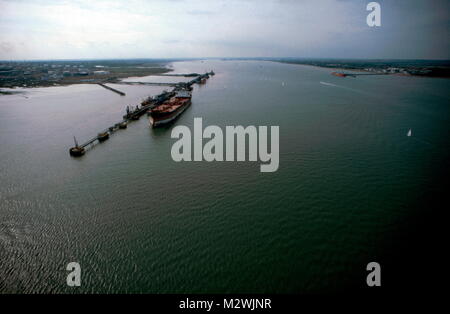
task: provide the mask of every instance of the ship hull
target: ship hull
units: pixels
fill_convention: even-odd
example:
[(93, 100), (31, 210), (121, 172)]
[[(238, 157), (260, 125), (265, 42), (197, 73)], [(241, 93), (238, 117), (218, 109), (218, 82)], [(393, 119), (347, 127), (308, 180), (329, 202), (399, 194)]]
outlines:
[(158, 115), (152, 115), (150, 112), (149, 121), (149, 125), (154, 128), (160, 126), (167, 124), (173, 121), (177, 118), (190, 106), (191, 102), (190, 101), (185, 104), (185, 105), (181, 106), (175, 111), (171, 114), (162, 116)]

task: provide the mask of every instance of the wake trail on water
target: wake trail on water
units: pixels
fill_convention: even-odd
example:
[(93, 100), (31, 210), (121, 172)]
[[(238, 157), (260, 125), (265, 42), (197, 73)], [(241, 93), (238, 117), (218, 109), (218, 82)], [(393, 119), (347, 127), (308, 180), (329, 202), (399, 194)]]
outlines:
[(432, 145), (433, 145), (433, 144), (425, 140), (423, 140), (413, 137), (410, 138), (412, 139), (423, 144)]
[(351, 88), (345, 86), (337, 85), (335, 84), (322, 81), (320, 81), (320, 84), (327, 86), (340, 88), (343, 89), (357, 93), (358, 93), (369, 96), (375, 96), (371, 94), (363, 91)]
[(425, 140), (424, 140), (414, 137), (412, 137), (412, 129), (409, 129), (408, 134), (407, 132), (407, 137), (408, 137), (414, 140), (424, 144), (431, 145), (433, 144), (429, 142)]
[(328, 86), (338, 87), (340, 87), (334, 84), (321, 81), (320, 80), (320, 84)]

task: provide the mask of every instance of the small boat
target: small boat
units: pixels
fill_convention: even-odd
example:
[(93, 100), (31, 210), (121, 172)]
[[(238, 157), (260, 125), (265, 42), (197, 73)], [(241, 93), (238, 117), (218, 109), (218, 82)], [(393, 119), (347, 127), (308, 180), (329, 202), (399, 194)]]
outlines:
[(125, 121), (122, 122), (118, 124), (119, 129), (126, 129), (127, 127), (127, 122)]
[(339, 72), (333, 72), (330, 74), (335, 76), (342, 77), (346, 77), (347, 75), (343, 73)]
[(408, 138), (409, 137), (412, 135), (412, 131), (410, 128), (407, 134)]
[(106, 141), (109, 137), (109, 133), (107, 132), (101, 132), (103, 133), (99, 133), (98, 136), (98, 140), (101, 142)]

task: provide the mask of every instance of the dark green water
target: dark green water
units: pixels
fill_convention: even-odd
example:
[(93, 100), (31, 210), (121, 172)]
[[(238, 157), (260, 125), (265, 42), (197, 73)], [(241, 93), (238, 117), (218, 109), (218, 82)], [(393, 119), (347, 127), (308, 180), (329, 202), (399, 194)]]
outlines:
[[(70, 158), (68, 152), (74, 134), (81, 142), (120, 119), (127, 104), (135, 104), (147, 95), (159, 93), (163, 88), (117, 86), (128, 94), (124, 99), (100, 87), (87, 85), (36, 89), (24, 95), (0, 96), (0, 292), (113, 292), (164, 293), (276, 292), (281, 293), (334, 291), (365, 280), (367, 263), (380, 258), (388, 241), (405, 222), (420, 214), (413, 206), (418, 194), (426, 192), (436, 170), (446, 164), (450, 131), (449, 80), (391, 76), (339, 78), (330, 75), (326, 69), (266, 62), (204, 61), (174, 63), (175, 70), (180, 73), (201, 72), (212, 69), (218, 73), (203, 86), (196, 86), (193, 92), (193, 104), (174, 124), (192, 126), (194, 117), (203, 117), (203, 125), (278, 125), (280, 129), (280, 167), (276, 173), (260, 173), (259, 162), (173, 162), (169, 152), (174, 141), (170, 137), (171, 128), (151, 130), (145, 118), (114, 134), (108, 142), (96, 146), (80, 159)], [(66, 287), (66, 264), (79, 261), (82, 269), (82, 287)], [(405, 136), (411, 127), (413, 136)]]

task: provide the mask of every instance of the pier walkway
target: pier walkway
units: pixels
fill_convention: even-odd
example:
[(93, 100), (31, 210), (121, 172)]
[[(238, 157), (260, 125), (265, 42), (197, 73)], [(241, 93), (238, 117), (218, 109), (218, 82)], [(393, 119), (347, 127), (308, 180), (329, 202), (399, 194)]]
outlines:
[[(119, 129), (121, 129), (121, 125), (125, 125), (130, 121), (137, 120), (150, 109), (151, 109), (161, 104), (172, 97), (177, 89), (178, 88), (183, 87), (185, 88), (197, 83), (200, 84), (203, 80), (207, 79), (214, 74), (213, 70), (204, 74), (198, 76), (194, 79), (188, 82), (170, 83), (143, 83), (143, 85), (164, 84), (172, 84), (169, 86), (174, 86), (173, 90), (169, 92), (164, 92), (154, 97), (154, 101), (152, 101), (149, 105), (145, 105), (140, 107), (136, 106), (136, 109), (132, 111), (127, 111), (127, 113), (122, 120), (116, 123), (108, 128), (103, 130), (96, 136), (81, 144), (77, 144), (75, 139), (75, 147), (70, 148), (71, 155), (76, 156), (80, 156), (84, 153), (84, 149), (93, 144), (108, 139), (109, 135), (113, 133)], [(111, 90), (120, 94), (126, 94), (100, 83), (101, 86)], [(72, 154), (72, 150), (78, 151), (82, 151), (82, 154), (78, 155)], [(122, 82), (125, 83), (134, 83), (132, 82)], [(168, 86), (166, 85), (159, 85), (162, 86)]]

